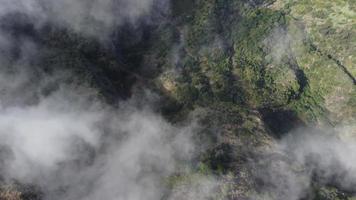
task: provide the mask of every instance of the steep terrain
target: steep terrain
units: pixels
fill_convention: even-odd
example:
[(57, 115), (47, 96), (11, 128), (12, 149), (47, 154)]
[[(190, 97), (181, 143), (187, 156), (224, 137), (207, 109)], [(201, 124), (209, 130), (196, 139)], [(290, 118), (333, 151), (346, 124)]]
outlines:
[[(171, 44), (171, 52), (161, 51), (152, 53), (164, 68), (164, 73), (158, 77), (158, 83), (167, 95), (175, 100), (180, 107), (179, 112), (183, 114), (190, 110), (202, 108), (207, 110), (207, 117), (201, 122), (215, 132), (209, 133), (213, 139), (213, 144), (204, 161), (215, 173), (222, 174), (226, 195), (231, 199), (249, 198), (256, 188), (263, 187), (252, 180), (253, 169), (247, 167), (250, 159), (259, 151), (266, 152), (270, 145), (294, 128), (301, 127), (327, 127), (354, 126), (355, 120), (355, 53), (355, 2), (351, 1), (226, 1), (197, 1), (192, 2), (176, 1), (173, 5), (175, 24), (170, 24), (162, 30), (164, 34), (171, 33), (170, 37), (161, 39), (163, 44), (157, 43), (158, 47)], [(336, 191), (323, 189), (314, 198), (325, 199), (347, 199)], [(287, 199), (282, 197), (273, 196), (278, 199)], [(355, 129), (349, 130), (354, 133)]]
[[(83, 84), (96, 90), (100, 99), (115, 108), (122, 106), (120, 102), (148, 90), (161, 96), (153, 106), (170, 124), (181, 125), (192, 119), (201, 127), (193, 135), (199, 150), (189, 162), (178, 162), (181, 166), (174, 172), (164, 177), (164, 183), (168, 189), (161, 199), (175, 200), (184, 199), (200, 200), (211, 199), (236, 199), (317, 200), (321, 199), (350, 200), (356, 198), (355, 181), (346, 179), (348, 171), (339, 166), (341, 171), (326, 173), (325, 160), (317, 161), (329, 144), (334, 146), (334, 136), (348, 140), (356, 135), (356, 2), (352, 0), (325, 1), (318, 0), (171, 0), (169, 10), (154, 23), (121, 24), (105, 42), (69, 29), (50, 24), (37, 28), (27, 15), (19, 13), (2, 16), (0, 23), (2, 34), (9, 34), (14, 41), (26, 40), (35, 43), (38, 57), (25, 66), (36, 74), (30, 80), (42, 86), (41, 77), (54, 76), (58, 70), (67, 72), (72, 75), (49, 84), (34, 93), (28, 88), (20, 99), (14, 99), (13, 94), (1, 100), (3, 104), (35, 104), (44, 96), (50, 96), (63, 83), (71, 85)], [(15, 181), (10, 187), (6, 182), (0, 190), (0, 199), (42, 199), (41, 188)], [(303, 136), (305, 132), (317, 132), (308, 139), (321, 142), (319, 150), (313, 150), (313, 143), (308, 144), (311, 151), (300, 156), (298, 143), (304, 143)], [(21, 49), (15, 46), (6, 52), (4, 65), (11, 66), (19, 60)], [(332, 142), (323, 137), (331, 132)]]

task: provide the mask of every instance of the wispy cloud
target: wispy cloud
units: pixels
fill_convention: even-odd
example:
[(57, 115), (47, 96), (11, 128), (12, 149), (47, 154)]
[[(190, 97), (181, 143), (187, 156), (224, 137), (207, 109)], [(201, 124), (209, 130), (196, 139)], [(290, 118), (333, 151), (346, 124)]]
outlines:
[(0, 17), (10, 13), (20, 13), (24, 14), (35, 22), (38, 27), (46, 23), (50, 23), (62, 27), (69, 28), (72, 30), (88, 36), (93, 36), (101, 39), (105, 39), (117, 29), (117, 27), (126, 23), (135, 24), (141, 21), (150, 21), (153, 16), (158, 16), (167, 11), (169, 1), (165, 0), (88, 0), (90, 1), (80, 0), (75, 1), (67, 0), (19, 0), (15, 1), (7, 0), (0, 0), (1, 7), (0, 10)]

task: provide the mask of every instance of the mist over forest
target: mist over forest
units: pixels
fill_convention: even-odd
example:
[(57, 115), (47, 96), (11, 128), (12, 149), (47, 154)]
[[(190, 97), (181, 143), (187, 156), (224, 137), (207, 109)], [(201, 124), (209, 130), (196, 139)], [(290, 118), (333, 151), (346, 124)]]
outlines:
[(0, 200), (356, 200), (356, 3), (351, 0), (88, 0), (0, 0)]

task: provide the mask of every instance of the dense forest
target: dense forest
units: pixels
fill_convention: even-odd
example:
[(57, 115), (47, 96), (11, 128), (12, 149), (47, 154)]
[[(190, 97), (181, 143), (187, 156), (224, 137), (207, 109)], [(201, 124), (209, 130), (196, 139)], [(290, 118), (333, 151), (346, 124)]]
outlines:
[(280, 200), (356, 200), (356, 0), (81, 0), (0, 0), (0, 200)]

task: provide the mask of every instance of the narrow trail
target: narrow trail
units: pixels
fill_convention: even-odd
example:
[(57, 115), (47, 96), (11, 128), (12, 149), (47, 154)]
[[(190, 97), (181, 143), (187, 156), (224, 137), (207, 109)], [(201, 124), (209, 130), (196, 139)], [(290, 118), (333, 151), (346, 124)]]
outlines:
[(325, 56), (329, 59), (336, 63), (339, 68), (348, 76), (351, 81), (352, 81), (353, 85), (356, 85), (356, 79), (352, 74), (347, 68), (346, 66), (341, 63), (341, 61), (334, 57), (330, 54), (327, 54), (325, 53), (321, 50), (316, 45), (311, 43), (312, 44), (310, 44), (313, 50), (319, 53), (324, 56)]

